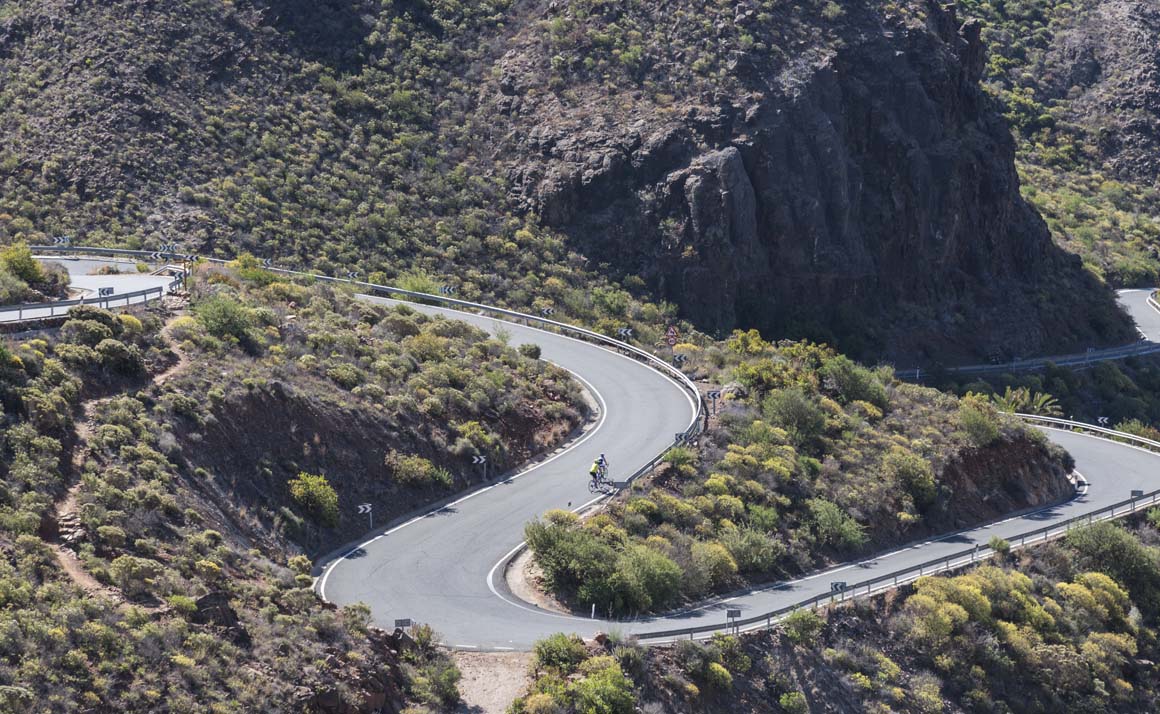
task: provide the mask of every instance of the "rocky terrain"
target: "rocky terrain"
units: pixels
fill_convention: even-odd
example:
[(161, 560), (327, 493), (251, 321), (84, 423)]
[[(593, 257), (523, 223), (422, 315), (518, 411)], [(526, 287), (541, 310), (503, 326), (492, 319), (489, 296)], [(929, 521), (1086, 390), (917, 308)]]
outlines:
[[(842, 18), (829, 24), (803, 7), (794, 12), (822, 29), (815, 38), (779, 43), (778, 28), (793, 21), (780, 12), (764, 22), (759, 3), (741, 3), (733, 9), (735, 30), (777, 50), (736, 50), (730, 55), (725, 86), (678, 98), (608, 92), (597, 82), (566, 80), (567, 90), (552, 92), (528, 68), (549, 64), (549, 49), (538, 31), (524, 32), (500, 63), (498, 110), (513, 116), (518, 163), (509, 170), (527, 205), (620, 275), (637, 274), (662, 297), (678, 302), (693, 321), (712, 332), (753, 325), (772, 334), (812, 331), (820, 336), (859, 334), (870, 345), (890, 344), (898, 355), (922, 353), (925, 359), (980, 343), (1017, 352), (1040, 349), (1054, 332), (1063, 341), (1083, 340), (1058, 302), (1039, 299), (1033, 286), (1050, 274), (1075, 295), (1096, 295), (1077, 263), (1053, 248), (1043, 221), (1020, 199), (1010, 132), (978, 85), (985, 62), (978, 26), (932, 4), (909, 17), (861, 4), (845, 4)], [(566, 18), (591, 30), (620, 21), (633, 10), (609, 10), (582, 20), (561, 6), (545, 13), (545, 21)], [(671, 66), (659, 59), (642, 84), (665, 81)], [(1105, 338), (1122, 337), (1111, 323), (1104, 323)]]
[(991, 0), (962, 0), (962, 12), (981, 22), (989, 56), (983, 86), (1004, 105), (1003, 113), (1017, 135), (1019, 165), (1026, 197), (1045, 217), (1058, 244), (1082, 256), (1090, 270), (1116, 286), (1151, 287), (1160, 282), (1160, 163), (1156, 162), (1160, 124), (1160, 5), (1153, 0), (1106, 0), (1002, 2)]
[(625, 5), (600, 0), (397, 3), (209, 3), (84, 5), (19, 1), (5, 4), (0, 35), (0, 138), (4, 139), (0, 234), (38, 239), (63, 232), (90, 242), (145, 244), (176, 239), (189, 248), (229, 254), (243, 248), (328, 270), (357, 269), (383, 279), (452, 276), (466, 296), (537, 305), (598, 324), (637, 318), (617, 299), (589, 296), (589, 286), (611, 278), (641, 299), (670, 301), (697, 326), (716, 334), (740, 326), (837, 341), (847, 351), (910, 362), (1070, 349), (1131, 339), (1103, 290), (1050, 241), (1044, 224), (1020, 197), (1012, 139), (996, 105), (979, 88), (985, 58), (978, 25), (931, 1), (832, 3), (661, 1)]
[(1060, 100), (1059, 119), (1082, 127), (1093, 134), (1100, 154), (1119, 176), (1155, 185), (1160, 176), (1160, 13), (1160, 4), (1153, 1), (1114, 0), (1101, 2), (1082, 2), (1070, 18), (1060, 12), (1059, 27), (1043, 59), (1045, 99)]

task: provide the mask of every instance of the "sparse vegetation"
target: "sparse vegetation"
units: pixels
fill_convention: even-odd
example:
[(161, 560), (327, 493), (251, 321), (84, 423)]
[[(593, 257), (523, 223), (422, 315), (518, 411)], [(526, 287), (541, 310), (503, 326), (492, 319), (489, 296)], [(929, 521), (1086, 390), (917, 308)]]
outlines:
[[(366, 607), (323, 610), (311, 588), (309, 553), (361, 532), (366, 520), (351, 517), (348, 502), (372, 495), (382, 516), (430, 498), (405, 494), (454, 488), (450, 469), (461, 462), (455, 439), (461, 434), (500, 465), (552, 442), (501, 425), (520, 416), (522, 428), (566, 434), (580, 418), (578, 392), (565, 373), (503, 346), (465, 324), (427, 318), (408, 308), (369, 305), (328, 287), (282, 281), (243, 260), (230, 267), (200, 266), (190, 281), (193, 315), (170, 319), (160, 307), (136, 308), (121, 316), (90, 306), (74, 307), (58, 335), (0, 347), (0, 492), (0, 629), (7, 633), (0, 671), (0, 709), (7, 711), (220, 711), (321, 710), (322, 702), (357, 703), (369, 691), (385, 691), (436, 712), (456, 706), (458, 674), (427, 627), (416, 627), (411, 651), (369, 628)], [(66, 490), (74, 501), (78, 567), (129, 601), (120, 606), (101, 593), (86, 593), (61, 570), (54, 547), (41, 538)], [(364, 467), (349, 454), (335, 456), (334, 437), (323, 426), (338, 431), (377, 425), (377, 459)], [(324, 425), (295, 421), (295, 403), (324, 415)], [(416, 440), (390, 434), (403, 413)], [(340, 386), (346, 368), (359, 378)], [(227, 444), (234, 434), (245, 442), (236, 449)], [(373, 451), (364, 440), (356, 454)]]
[[(743, 711), (761, 714), (838, 710), (846, 712), (925, 714), (1005, 711), (1015, 714), (1074, 711), (1130, 713), (1154, 712), (1158, 702), (1155, 682), (1157, 599), (1160, 558), (1154, 512), (1130, 529), (1107, 523), (1073, 533), (1067, 540), (1018, 553), (996, 565), (980, 565), (957, 575), (926, 577), (897, 593), (821, 611), (798, 610), (769, 631), (735, 637), (720, 635), (705, 643), (683, 640), (672, 645), (647, 649), (629, 692), (637, 711), (675, 713)], [(554, 671), (537, 665), (529, 695), (517, 701), (512, 712), (584, 712), (563, 695)], [(601, 661), (610, 647), (584, 650), (576, 644), (567, 671), (585, 671), (576, 655)]]
[(697, 346), (689, 368), (711, 371), (721, 382), (735, 381), (718, 425), (703, 438), (699, 449), (686, 446), (670, 449), (658, 474), (646, 484), (616, 499), (606, 511), (581, 522), (574, 514), (551, 512), (526, 527), (526, 538), (552, 592), (583, 610), (595, 605), (599, 611), (619, 616), (661, 610), (731, 588), (788, 577), (817, 566), (946, 527), (951, 506), (948, 467), (971, 452), (1014, 447), (1045, 466), (1060, 457), (1026, 434), (1022, 424), (977, 395), (960, 400), (898, 381), (889, 369), (870, 370), (809, 342), (769, 344), (754, 333), (737, 333), (727, 342)]

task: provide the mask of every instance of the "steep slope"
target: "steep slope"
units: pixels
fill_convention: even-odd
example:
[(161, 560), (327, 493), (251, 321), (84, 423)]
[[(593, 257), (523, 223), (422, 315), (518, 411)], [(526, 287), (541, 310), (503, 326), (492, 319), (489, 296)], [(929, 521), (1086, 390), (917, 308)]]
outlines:
[(1019, 140), (1019, 160), (1028, 198), (1045, 216), (1058, 243), (1084, 257), (1090, 268), (1117, 286), (1151, 287), (1160, 282), (1160, 198), (1160, 163), (1160, 4), (1153, 0), (1040, 0), (1012, 3), (989, 0), (963, 0), (964, 12), (981, 19), (990, 54), (985, 85), (1001, 102)]
[(1, 231), (9, 237), (67, 233), (89, 240), (147, 244), (177, 239), (188, 247), (230, 253), (242, 247), (336, 271), (354, 268), (387, 279), (409, 271), (455, 276), (463, 294), (526, 305), (538, 299), (589, 322), (629, 318), (624, 297), (592, 299), (591, 279), (611, 277), (645, 298), (672, 300), (698, 326), (717, 333), (739, 326), (837, 339), (846, 349), (904, 359), (992, 354), (1000, 343), (1016, 354), (1128, 339), (1108, 298), (1048, 241), (1044, 225), (1019, 197), (1009, 134), (977, 85), (983, 62), (977, 32), (934, 2), (777, 3), (654, 0), (626, 5), (603, 0), (379, 3), (215, 2), (81, 4), (19, 0), (5, 4), (0, 44)]

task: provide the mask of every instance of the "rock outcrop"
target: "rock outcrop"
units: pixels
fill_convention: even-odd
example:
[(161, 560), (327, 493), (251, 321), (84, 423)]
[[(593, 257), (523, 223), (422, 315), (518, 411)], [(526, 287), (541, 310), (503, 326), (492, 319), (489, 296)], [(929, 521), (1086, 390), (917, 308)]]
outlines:
[[(526, 208), (569, 235), (577, 246), (619, 276), (638, 274), (657, 295), (677, 303), (686, 317), (714, 334), (753, 325), (772, 335), (836, 339), (847, 351), (878, 354), (904, 361), (998, 354), (1022, 355), (1130, 339), (1107, 296), (1073, 259), (1053, 246), (1045, 224), (1020, 196), (1011, 133), (979, 85), (985, 59), (977, 22), (960, 23), (954, 10), (930, 3), (923, 24), (883, 18), (879, 10), (848, 3), (829, 40), (805, 48), (800, 55), (742, 52), (730, 63), (736, 85), (711, 96), (690, 97), (676, 109), (636, 101), (624, 122), (611, 122), (596, 104), (624, 100), (585, 95), (583, 110), (526, 86), (538, 46), (521, 45), (504, 57), (496, 105), (515, 125), (510, 177)], [(738, 9), (740, 21), (757, 33), (757, 23)]]

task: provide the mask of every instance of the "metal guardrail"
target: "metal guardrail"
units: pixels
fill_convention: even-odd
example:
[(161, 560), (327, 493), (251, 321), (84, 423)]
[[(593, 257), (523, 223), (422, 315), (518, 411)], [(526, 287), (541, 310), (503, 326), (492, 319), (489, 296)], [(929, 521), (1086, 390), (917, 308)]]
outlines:
[[(772, 611), (726, 623), (633, 634), (638, 640), (694, 639), (697, 635), (728, 631), (740, 632), (771, 628), (774, 623), (801, 609), (814, 609), (838, 604), (893, 589), (923, 577), (957, 569), (990, 558), (996, 552), (988, 546), (975, 547), (855, 583), (839, 591), (818, 595)], [(1104, 521), (1127, 516), (1160, 503), (1160, 489), (1119, 502), (1103, 509), (1022, 534), (1007, 540), (1011, 548), (1022, 548), (1064, 536), (1072, 530)], [(1160, 454), (1160, 442), (1085, 423), (1035, 415), (1017, 414), (1024, 420), (1091, 434), (1119, 442), (1136, 444)]]
[(140, 303), (159, 298), (168, 292), (172, 292), (175, 288), (171, 285), (163, 287), (155, 287), (118, 295), (102, 297), (97, 296), (46, 303), (34, 303), (0, 307), (0, 322), (4, 322), (4, 315), (18, 314), (16, 319), (8, 322), (18, 322), (25, 321), (24, 313), (48, 309), (50, 314), (30, 316), (26, 320), (33, 321), (65, 316), (71, 308), (81, 305), (94, 305), (107, 309), (127, 306), (135, 302)]
[[(1023, 372), (1040, 370), (1051, 364), (1063, 367), (1085, 367), (1099, 362), (1123, 359), (1160, 353), (1160, 343), (1143, 342), (1125, 346), (1057, 356), (1050, 358), (1040, 358), (985, 365), (973, 365), (943, 368), (943, 372), (954, 374), (971, 375), (1010, 372)], [(918, 380), (932, 376), (933, 370), (918, 370), (900, 370), (900, 374), (907, 377), (913, 372)]]
[[(680, 438), (674, 439), (674, 446), (682, 444), (700, 432), (704, 410), (703, 400), (697, 387), (683, 372), (647, 351), (597, 332), (539, 316), (449, 297), (407, 290), (401, 288), (274, 267), (264, 267), (269, 272), (352, 286), (391, 296), (400, 296), (416, 300), (434, 302), (464, 310), (471, 310), (523, 321), (527, 324), (535, 323), (545, 328), (554, 329), (573, 337), (614, 349), (635, 358), (656, 369), (690, 393), (694, 401), (696, 417)], [(77, 246), (30, 246), (33, 251), (65, 254), (146, 257), (162, 260), (192, 261), (201, 260), (217, 264), (227, 264), (227, 260), (173, 252)], [(665, 457), (664, 452), (626, 479), (631, 481), (657, 465)]]

